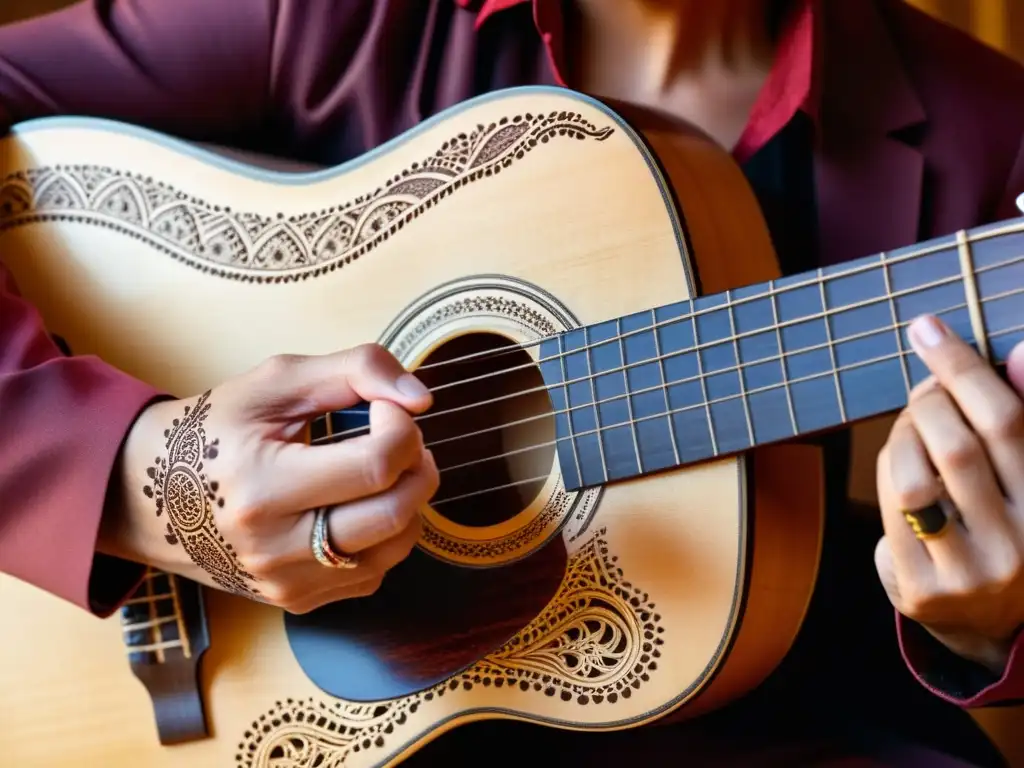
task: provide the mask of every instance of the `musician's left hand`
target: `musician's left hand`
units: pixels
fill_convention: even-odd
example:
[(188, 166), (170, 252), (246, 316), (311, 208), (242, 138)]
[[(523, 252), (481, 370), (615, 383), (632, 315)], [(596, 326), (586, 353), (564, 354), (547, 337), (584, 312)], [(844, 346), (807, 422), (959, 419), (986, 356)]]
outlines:
[[(877, 461), (877, 482), (885, 534), (874, 553), (881, 581), (897, 611), (920, 624), (952, 651), (1001, 675), (1018, 628), (1024, 623), (1024, 360), (1024, 343), (1017, 346), (1009, 359), (1009, 385), (977, 353), (936, 318), (923, 317), (910, 326), (913, 348), (934, 375), (913, 390), (907, 408), (900, 414)], [(926, 530), (940, 529), (937, 534), (919, 539), (914, 523)], [(933, 506), (945, 497), (944, 514)]]

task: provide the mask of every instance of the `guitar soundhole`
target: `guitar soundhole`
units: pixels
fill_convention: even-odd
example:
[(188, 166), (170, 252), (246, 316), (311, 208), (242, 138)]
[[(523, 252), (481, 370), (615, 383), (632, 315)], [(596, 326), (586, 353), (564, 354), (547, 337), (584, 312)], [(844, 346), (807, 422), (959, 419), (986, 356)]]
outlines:
[(526, 351), (516, 347), (505, 337), (489, 333), (471, 333), (454, 338), (436, 349), (423, 363), (417, 373), (430, 388), (444, 387), (434, 392), (435, 402), (428, 416), (419, 421), (427, 446), (432, 450), (440, 472), (440, 487), (434, 498), (436, 512), (458, 524), (476, 527), (492, 526), (516, 516), (536, 498), (551, 471), (555, 454), (555, 423), (551, 405), (540, 371)]

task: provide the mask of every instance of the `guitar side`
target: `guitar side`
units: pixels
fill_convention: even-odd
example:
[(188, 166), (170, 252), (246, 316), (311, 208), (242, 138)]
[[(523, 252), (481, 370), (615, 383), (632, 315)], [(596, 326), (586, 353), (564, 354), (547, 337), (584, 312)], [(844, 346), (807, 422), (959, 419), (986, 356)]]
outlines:
[[(722, 290), (774, 276), (774, 257), (755, 202), (736, 166), (705, 139), (649, 136), (653, 155), (617, 116), (592, 100), (560, 90), (528, 88), (494, 94), (445, 113), (364, 158), (332, 171), (301, 176), (261, 173), (141, 131), (96, 121), (40, 121), (0, 142), (0, 251), (24, 293), (77, 354), (94, 354), (177, 395), (194, 394), (281, 352), (317, 354), (375, 339), (387, 345), (409, 368), (508, 341), (528, 344), (554, 332), (688, 298), (696, 291)], [(552, 436), (550, 422), (542, 419), (496, 432), (491, 448), (516, 456), (497, 471), (505, 478), (542, 478), (498, 499), (426, 510), (422, 549), (375, 598), (352, 602), (336, 636), (394, 652), (376, 658), (392, 675), (386, 690), (369, 675), (334, 681), (351, 695), (330, 695), (308, 676), (318, 650), (304, 651), (278, 610), (207, 589), (210, 642), (200, 672), (211, 737), (171, 747), (158, 745), (148, 694), (131, 675), (118, 622), (102, 622), (10, 578), (0, 578), (0, 593), (17, 630), (1, 637), (0, 750), (18, 764), (270, 765), (381, 765), (393, 763), (460, 722), (501, 716), (585, 731), (636, 726), (675, 712), (686, 718), (712, 709), (757, 685), (789, 649), (813, 589), (821, 531), (820, 460), (815, 448), (777, 445), (754, 454), (570, 494), (561, 485), (554, 450), (529, 450)], [(509, 399), (487, 415), (498, 425), (551, 406), (543, 397)], [(443, 584), (447, 611), (421, 612), (433, 585)], [(540, 376), (528, 370), (498, 386), (525, 389)], [(810, 481), (798, 489), (786, 485), (795, 470)], [(473, 401), (503, 394), (480, 386)], [(432, 569), (438, 580), (424, 583), (421, 569)]]

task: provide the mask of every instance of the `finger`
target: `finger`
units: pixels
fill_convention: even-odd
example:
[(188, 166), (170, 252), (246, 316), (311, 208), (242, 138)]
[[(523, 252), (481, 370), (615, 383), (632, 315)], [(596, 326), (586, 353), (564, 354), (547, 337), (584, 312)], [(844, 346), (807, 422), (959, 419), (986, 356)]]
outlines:
[(299, 601), (284, 608), (290, 613), (297, 614), (305, 614), (329, 604), (346, 600), (356, 599), (372, 595), (379, 589), (382, 582), (382, 576), (372, 576), (346, 584), (333, 585), (307, 593)]
[(925, 316), (912, 323), (909, 334), (914, 349), (955, 402), (969, 426), (979, 437), (1003, 488), (1019, 499), (1024, 490), (1024, 405), (1020, 396), (967, 344), (933, 316)]
[(431, 393), (415, 376), (407, 372), (393, 355), (379, 345), (367, 344), (330, 354), (315, 356), (281, 355), (269, 359), (256, 368), (246, 380), (250, 387), (248, 402), (253, 411), (261, 415), (280, 415), (292, 418), (306, 418), (349, 407), (362, 401), (389, 400), (416, 414), (425, 410), (433, 403)]
[(1018, 344), (1012, 349), (1007, 361), (1007, 371), (1009, 379), (1019, 395), (1024, 398), (1024, 342)]
[[(1010, 538), (1009, 521), (1005, 513), (1006, 503), (981, 440), (969, 427), (948, 393), (934, 380), (914, 390), (907, 411), (932, 464), (941, 478), (947, 493), (962, 515), (963, 521), (972, 538), (983, 547)], [(931, 551), (956, 546), (961, 537), (952, 537), (952, 532), (928, 543)]]
[(941, 487), (908, 414), (904, 410), (894, 423), (888, 440), (878, 455), (877, 464), (877, 486), (884, 532), (892, 551), (895, 574), (899, 579), (912, 579), (931, 574), (934, 568), (929, 552), (915, 535), (904, 514), (905, 510), (921, 509), (935, 502), (941, 494)]
[(343, 504), (384, 492), (391, 488), (405, 472), (417, 467), (421, 462), (423, 447), (423, 435), (410, 416), (402, 408), (386, 401), (375, 401), (370, 406), (370, 433), (334, 443), (311, 445), (303, 443), (281, 444), (274, 457), (274, 476), (265, 481), (267, 485), (265, 506), (282, 513), (300, 513), (313, 508)]
[(439, 483), (438, 472), (432, 456), (429, 452), (423, 451), (420, 466), (403, 475), (391, 490), (385, 493), (335, 508), (328, 517), (328, 530), (331, 543), (337, 550), (349, 554), (361, 553), (403, 535), (406, 530), (418, 522), (422, 510), (436, 491)]
[(891, 603), (896, 610), (903, 612), (903, 603), (901, 598), (900, 581), (897, 575), (896, 558), (893, 552), (891, 539), (887, 535), (881, 537), (876, 546), (874, 556), (876, 571), (883, 587)]

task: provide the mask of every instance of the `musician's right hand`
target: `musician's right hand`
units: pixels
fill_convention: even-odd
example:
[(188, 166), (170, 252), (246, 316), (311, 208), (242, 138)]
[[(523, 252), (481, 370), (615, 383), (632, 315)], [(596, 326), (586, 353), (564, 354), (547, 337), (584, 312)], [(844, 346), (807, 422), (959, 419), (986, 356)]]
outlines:
[[(274, 358), (200, 396), (154, 403), (140, 415), (124, 444), (112, 486), (120, 490), (101, 526), (99, 550), (300, 613), (345, 598), (369, 595), (378, 588), (385, 573), (408, 555), (420, 535), (420, 511), (439, 485), (438, 470), (411, 415), (425, 411), (433, 401), (427, 389), (380, 346), (368, 345), (324, 356), (283, 356)], [(370, 432), (338, 442), (310, 445), (303, 439), (306, 423), (323, 413), (352, 406), (361, 401), (370, 402)], [(325, 565), (314, 556), (311, 535), (316, 508), (327, 507), (328, 544), (337, 555), (351, 558), (347, 568)]]

